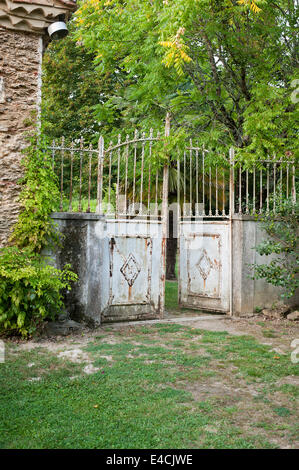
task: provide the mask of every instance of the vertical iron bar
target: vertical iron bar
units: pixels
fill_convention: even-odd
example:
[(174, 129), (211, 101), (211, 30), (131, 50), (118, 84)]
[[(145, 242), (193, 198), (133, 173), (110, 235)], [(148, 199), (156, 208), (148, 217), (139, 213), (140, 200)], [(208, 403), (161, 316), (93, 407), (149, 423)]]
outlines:
[(190, 218), (192, 215), (192, 155), (192, 140), (191, 138), (189, 142), (190, 144), (190, 149), (189, 153), (190, 167), (189, 171), (190, 175), (190, 179), (189, 184), (190, 184), (189, 189), (190, 209)]
[(141, 165), (141, 177), (140, 196), (140, 206), (139, 215), (142, 215), (143, 211), (143, 187), (144, 169), (144, 162), (145, 144), (145, 133), (142, 133), (142, 146)]
[(97, 186), (97, 211), (100, 215), (102, 212), (102, 202), (103, 182), (103, 169), (104, 149), (104, 137), (100, 136), (98, 144), (98, 165)]
[(52, 169), (54, 172), (55, 162), (55, 140), (53, 140), (52, 143)]
[[(108, 175), (108, 213), (110, 214), (111, 195), (111, 174), (112, 156), (112, 151), (109, 151), (109, 158)], [(110, 141), (109, 146), (111, 149), (112, 145), (112, 141)]]
[[(295, 165), (293, 165), (292, 168), (292, 201), (295, 206), (296, 203), (296, 195), (295, 178)], [(292, 213), (294, 213), (294, 209), (293, 208)]]
[(266, 196), (267, 198), (267, 214), (269, 211), (269, 163), (267, 163), (267, 194), (266, 192), (267, 196)]
[(71, 149), (70, 156), (71, 160), (70, 177), (70, 188), (69, 205), (69, 212), (72, 212), (72, 201), (73, 183), (73, 169), (74, 151), (74, 144), (72, 141), (71, 145)]
[(229, 193), (229, 214), (231, 219), (235, 212), (235, 184), (234, 177), (235, 179), (234, 172), (234, 163), (235, 165), (234, 158), (234, 148), (231, 147), (229, 152), (230, 162), (230, 172)]
[(134, 216), (135, 214), (135, 200), (136, 182), (136, 169), (137, 151), (137, 145), (138, 133), (137, 129), (135, 129), (134, 136), (134, 153), (133, 172), (133, 187), (132, 206), (132, 210)]
[(179, 223), (180, 219), (180, 161), (178, 158), (177, 163), (177, 207), (177, 223)]
[(216, 200), (215, 215), (217, 216), (219, 215), (218, 210), (218, 168), (216, 164), (216, 173), (215, 178), (216, 178), (215, 182), (216, 180), (216, 185), (215, 192)]
[(255, 205), (256, 207), (256, 200), (255, 202), (256, 196), (256, 170), (254, 166), (253, 173), (253, 214), (255, 214), (256, 210)]
[(282, 186), (283, 180), (282, 182), (283, 177), (282, 172), (282, 167), (280, 163), (280, 205), (282, 204), (283, 192), (283, 184)]
[(198, 172), (198, 151), (196, 148), (196, 214), (194, 215), (199, 216), (199, 207), (198, 209), (199, 201), (199, 194), (198, 177), (199, 179)]
[(116, 192), (116, 196), (115, 205), (116, 203), (115, 212), (115, 218), (118, 218), (120, 210), (119, 205), (119, 193), (120, 171), (120, 167), (121, 151), (120, 147), (121, 141), (121, 134), (118, 134), (118, 141), (117, 160), (117, 175)]
[(275, 215), (276, 209), (276, 163), (274, 163), (273, 170), (273, 211)]
[(209, 216), (212, 216), (212, 189), (211, 172), (211, 165), (209, 168)]
[(223, 168), (223, 175), (222, 192), (222, 215), (224, 216), (226, 215), (225, 208), (225, 171)]
[(61, 170), (60, 193), (60, 209), (62, 212), (63, 208), (63, 179), (64, 161), (64, 137), (62, 137), (61, 144)]
[(262, 168), (260, 171), (260, 207), (259, 212), (261, 215), (262, 211), (263, 201), (262, 195), (263, 197), (263, 190), (262, 183), (263, 185), (262, 178)]
[(184, 205), (183, 210), (183, 216), (185, 216), (186, 204), (186, 153), (184, 150), (184, 177), (183, 192), (184, 190), (183, 201)]
[[(155, 192), (156, 192), (155, 197), (155, 214), (157, 218), (158, 216), (158, 168), (156, 171), (156, 175)], [(157, 140), (160, 140), (160, 134), (161, 133), (157, 132)]]
[(246, 169), (246, 214), (250, 213), (249, 212), (249, 208), (248, 201), (249, 203), (248, 196), (249, 198), (248, 187), (248, 169)]
[[(125, 163), (125, 198), (124, 203), (125, 205), (123, 209), (124, 209), (124, 213), (127, 214), (127, 208), (128, 206), (127, 201), (127, 197), (128, 179), (128, 166), (129, 150), (129, 146), (128, 142), (126, 146)], [(127, 135), (126, 138), (126, 142), (130, 141), (129, 140), (129, 135)]]
[(87, 210), (86, 212), (90, 213), (90, 205), (91, 187), (91, 172), (92, 154), (92, 144), (90, 144), (89, 147), (89, 165), (88, 182), (88, 205)]
[(239, 214), (243, 213), (242, 212), (242, 204), (241, 206), (242, 200), (242, 174), (241, 165), (240, 163), (239, 172)]
[(203, 203), (203, 207), (202, 216), (205, 216), (205, 150), (203, 145), (202, 156), (202, 191)]
[(80, 140), (80, 160), (79, 179), (79, 198), (78, 211), (81, 212), (82, 210), (82, 175), (83, 157), (83, 148), (84, 144), (83, 141), (83, 137), (81, 137)]
[(148, 175), (148, 197), (147, 212), (149, 216), (150, 214), (150, 208), (151, 190), (151, 166), (152, 148), (153, 130), (151, 127), (150, 132), (149, 151), (149, 161), (148, 170), (149, 174)]
[(157, 218), (158, 215), (158, 170), (156, 170), (156, 174), (155, 191), (155, 214)]

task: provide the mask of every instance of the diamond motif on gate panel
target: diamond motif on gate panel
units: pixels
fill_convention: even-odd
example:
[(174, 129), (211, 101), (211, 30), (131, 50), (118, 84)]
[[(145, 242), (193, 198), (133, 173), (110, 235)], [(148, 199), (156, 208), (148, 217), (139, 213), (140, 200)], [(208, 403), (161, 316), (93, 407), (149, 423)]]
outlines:
[(122, 273), (126, 280), (129, 286), (132, 286), (138, 276), (141, 269), (137, 261), (133, 255), (134, 254), (129, 254), (129, 255), (124, 263), (120, 269), (121, 274)]
[(196, 266), (198, 269), (203, 279), (206, 280), (209, 275), (212, 268), (213, 268), (213, 264), (209, 257), (208, 257), (207, 253), (205, 249), (203, 249), (202, 252), (202, 254)]

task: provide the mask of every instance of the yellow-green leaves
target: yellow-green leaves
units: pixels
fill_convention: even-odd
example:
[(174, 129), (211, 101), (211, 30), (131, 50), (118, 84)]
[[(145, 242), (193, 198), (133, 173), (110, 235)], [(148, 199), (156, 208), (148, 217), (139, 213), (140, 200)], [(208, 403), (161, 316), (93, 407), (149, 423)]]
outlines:
[(255, 13), (259, 13), (261, 10), (262, 9), (257, 6), (258, 0), (238, 0), (237, 2), (238, 4), (247, 6)]
[(175, 69), (179, 76), (181, 76), (184, 74), (183, 69), (184, 63), (188, 63), (192, 61), (191, 57), (187, 53), (189, 47), (185, 44), (183, 40), (183, 36), (185, 32), (185, 27), (180, 27), (177, 31), (175, 36), (171, 40), (167, 41), (160, 41), (160, 45), (167, 49), (167, 51), (164, 57), (163, 62), (168, 68), (174, 66)]

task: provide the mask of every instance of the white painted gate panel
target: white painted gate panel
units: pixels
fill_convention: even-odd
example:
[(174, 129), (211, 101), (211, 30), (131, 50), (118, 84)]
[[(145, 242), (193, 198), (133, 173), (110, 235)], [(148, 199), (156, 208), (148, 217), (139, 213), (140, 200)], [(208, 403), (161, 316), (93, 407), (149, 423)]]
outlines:
[(150, 299), (151, 277), (152, 251), (152, 242), (150, 238), (144, 237), (140, 238), (132, 237), (112, 237), (110, 240), (110, 268), (111, 272), (110, 295), (110, 305), (119, 305), (142, 304), (149, 303)]
[(103, 271), (105, 278), (105, 286), (102, 290), (103, 295), (101, 311), (102, 321), (116, 321), (140, 319), (159, 318), (163, 312), (164, 296), (165, 267), (162, 260), (164, 256), (162, 248), (162, 224), (158, 221), (149, 222), (142, 220), (121, 220), (107, 219), (105, 235), (106, 243), (106, 248), (103, 258), (103, 264), (107, 268)]
[(230, 307), (230, 254), (229, 221), (198, 221), (187, 222), (180, 222), (180, 233), (179, 248), (180, 252), (179, 261), (179, 302), (181, 306), (207, 310), (228, 312)]

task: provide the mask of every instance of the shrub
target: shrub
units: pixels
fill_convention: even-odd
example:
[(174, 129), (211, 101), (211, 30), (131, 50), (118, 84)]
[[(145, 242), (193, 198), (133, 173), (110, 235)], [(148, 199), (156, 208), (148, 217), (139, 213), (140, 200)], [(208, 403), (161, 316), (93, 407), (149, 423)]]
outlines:
[(56, 315), (60, 313), (63, 308), (62, 289), (70, 289), (72, 281), (77, 281), (77, 276), (70, 269), (70, 265), (66, 265), (63, 270), (59, 270), (48, 264), (46, 259), (30, 250), (26, 249), (21, 250), (15, 247), (8, 247), (0, 250), (0, 331), (3, 333), (16, 333), (20, 334), (24, 337), (31, 335), (41, 325), (44, 320), (49, 320), (54, 319)]
[(56, 210), (59, 204), (59, 195), (58, 182), (53, 170), (51, 156), (47, 151), (47, 141), (41, 134), (32, 138), (29, 146), (25, 149), (22, 163), (25, 169), (24, 176), (21, 181), (22, 189), (20, 196), (21, 211), (10, 241), (15, 245), (0, 249), (0, 333), (10, 334), (8, 333), (20, 334), (24, 337), (32, 335), (44, 320), (53, 320), (63, 310), (63, 289), (71, 289), (71, 282), (77, 280), (77, 275), (72, 272), (69, 265), (65, 266), (63, 270), (59, 270), (49, 264), (49, 260), (40, 254), (44, 247), (59, 243), (59, 237), (52, 220), (49, 218), (50, 213)]
[(278, 255), (267, 264), (256, 264), (251, 265), (254, 270), (253, 278), (257, 279), (262, 278), (272, 285), (280, 287), (283, 289), (282, 297), (288, 298), (292, 297), (299, 286), (299, 240), (298, 233), (299, 211), (299, 202), (294, 203), (291, 198), (283, 200), (277, 198), (276, 203), (276, 210), (274, 214), (273, 210), (258, 216), (258, 220), (260, 220), (263, 228), (270, 238), (265, 240), (256, 247), (256, 251), (261, 255), (268, 256), (274, 254)]

